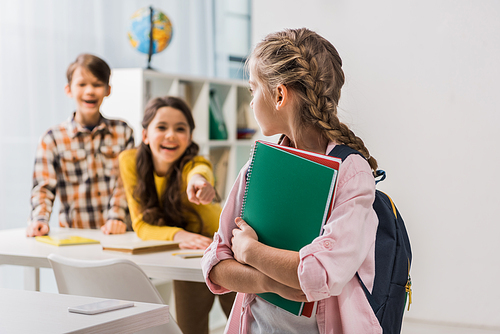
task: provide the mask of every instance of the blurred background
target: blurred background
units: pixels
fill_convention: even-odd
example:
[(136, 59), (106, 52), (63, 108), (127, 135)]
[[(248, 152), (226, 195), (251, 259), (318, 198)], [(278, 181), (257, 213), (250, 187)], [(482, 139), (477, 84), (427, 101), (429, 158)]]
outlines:
[[(241, 65), (255, 43), (271, 32), (285, 28), (307, 27), (326, 37), (338, 50), (343, 60), (346, 82), (342, 92), (340, 116), (364, 141), (389, 178), (378, 186), (391, 195), (405, 220), (413, 248), (413, 303), (409, 312), (405, 312), (405, 322), (458, 326), (470, 334), (482, 329), (500, 333), (500, 293), (496, 283), (500, 273), (500, 216), (500, 178), (498, 173), (500, 134), (500, 63), (500, 2), (493, 0), (410, 0), (406, 1), (330, 0), (289, 1), (269, 0), (134, 0), (2, 0), (0, 4), (0, 213), (0, 229), (25, 227), (30, 209), (29, 202), (34, 154), (38, 139), (46, 129), (68, 118), (74, 107), (64, 93), (66, 67), (82, 52), (94, 53), (107, 61), (112, 68), (145, 68), (148, 58), (130, 46), (126, 35), (130, 17), (137, 9), (150, 5), (165, 12), (174, 25), (174, 35), (168, 49), (152, 57), (151, 66), (158, 71), (182, 75), (225, 78), (246, 78)], [(0, 287), (22, 288), (22, 270), (9, 266), (0, 266)], [(42, 272), (41, 290), (53, 288), (45, 285)]]

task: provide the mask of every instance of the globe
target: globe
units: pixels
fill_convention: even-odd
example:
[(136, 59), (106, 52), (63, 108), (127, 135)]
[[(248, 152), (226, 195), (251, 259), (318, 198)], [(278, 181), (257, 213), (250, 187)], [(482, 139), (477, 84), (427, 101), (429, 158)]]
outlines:
[[(149, 7), (145, 7), (138, 10), (131, 16), (128, 34), (128, 38), (131, 45), (137, 50), (143, 53), (150, 55), (150, 36), (152, 32), (153, 40), (151, 54), (155, 54), (164, 51), (169, 44), (172, 38), (173, 29), (170, 21), (166, 14), (159, 10)], [(152, 12), (152, 24), (151, 26), (151, 12)]]

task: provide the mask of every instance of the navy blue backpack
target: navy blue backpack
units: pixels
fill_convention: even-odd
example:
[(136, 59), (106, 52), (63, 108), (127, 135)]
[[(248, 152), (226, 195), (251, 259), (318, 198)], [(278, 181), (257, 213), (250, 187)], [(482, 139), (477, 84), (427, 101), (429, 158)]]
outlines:
[[(410, 269), (412, 257), (410, 243), (404, 222), (392, 200), (383, 192), (376, 190), (376, 194), (373, 207), (379, 219), (379, 223), (376, 235), (375, 250), (375, 277), (372, 293), (369, 292), (359, 277), (358, 278), (365, 292), (367, 298), (385, 334), (400, 334), (406, 301), (408, 297), (408, 310), (411, 303), (411, 286)], [(343, 161), (351, 154), (358, 154), (364, 157), (361, 153), (345, 145), (336, 145), (328, 155), (339, 158)], [(385, 171), (379, 170), (375, 173), (381, 178), (376, 182), (385, 180)]]

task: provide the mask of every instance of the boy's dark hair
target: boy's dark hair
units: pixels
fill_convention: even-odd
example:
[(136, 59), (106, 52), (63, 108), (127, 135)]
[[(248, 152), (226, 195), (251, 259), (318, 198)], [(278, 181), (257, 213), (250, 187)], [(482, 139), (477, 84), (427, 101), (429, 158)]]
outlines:
[(67, 70), (67, 76), (68, 84), (71, 84), (73, 74), (77, 67), (81, 67), (87, 70), (93, 74), (97, 79), (101, 81), (107, 85), (109, 85), (111, 70), (109, 66), (105, 61), (98, 57), (90, 54), (80, 54), (73, 63), (70, 64)]

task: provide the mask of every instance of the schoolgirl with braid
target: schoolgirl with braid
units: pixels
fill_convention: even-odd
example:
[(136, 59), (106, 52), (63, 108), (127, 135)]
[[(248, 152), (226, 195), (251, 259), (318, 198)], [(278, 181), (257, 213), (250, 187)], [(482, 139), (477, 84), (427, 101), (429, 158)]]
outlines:
[[(344, 144), (361, 152), (366, 159), (356, 154), (348, 156), (340, 167), (334, 206), (321, 235), (297, 252), (273, 248), (259, 242), (254, 230), (239, 217), (245, 188), (248, 163), (241, 170), (222, 211), (219, 229), (201, 261), (206, 284), (213, 293), (222, 294), (232, 291), (238, 292), (225, 333), (306, 333), (353, 334), (382, 333), (382, 329), (366, 298), (356, 273), (358, 273), (368, 290), (372, 290), (375, 273), (375, 241), (378, 219), (372, 207), (375, 196), (375, 184), (373, 174), (378, 165), (363, 143), (338, 117), (337, 110), (344, 78), (341, 58), (331, 43), (313, 31), (304, 28), (286, 30), (268, 35), (254, 49), (247, 63), (253, 99), (251, 105), (263, 134), (267, 136), (281, 134), (280, 144), (327, 155), (335, 145)], [(264, 292), (274, 292), (290, 300), (316, 302), (311, 317), (292, 315), (255, 295)], [(273, 168), (288, 168), (278, 165)]]

